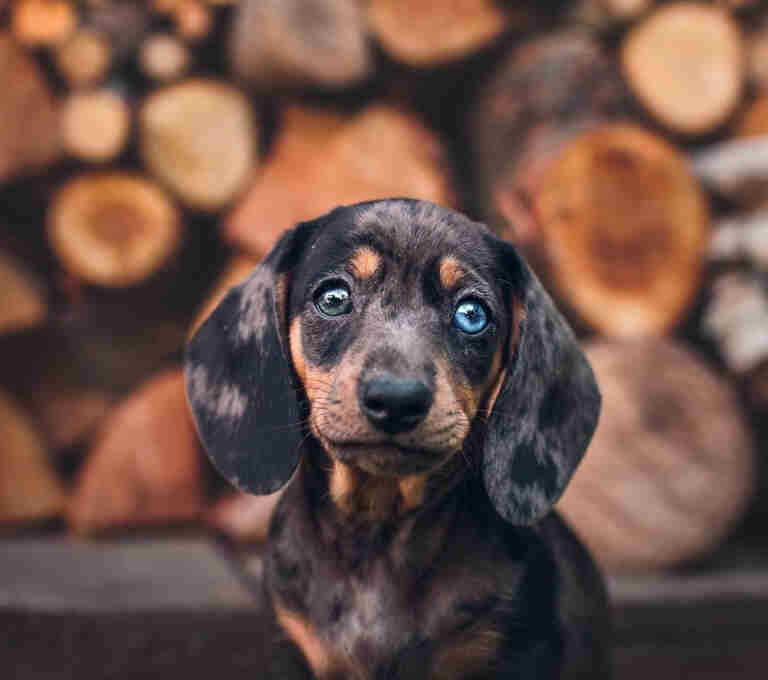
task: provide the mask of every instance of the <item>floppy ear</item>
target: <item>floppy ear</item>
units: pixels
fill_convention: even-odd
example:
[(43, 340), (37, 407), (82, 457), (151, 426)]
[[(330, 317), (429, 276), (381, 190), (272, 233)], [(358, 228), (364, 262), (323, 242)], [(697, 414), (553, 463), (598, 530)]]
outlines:
[(286, 233), (244, 283), (232, 288), (191, 339), (185, 354), (185, 378), (187, 395), (200, 437), (213, 464), (226, 479), (240, 490), (256, 494), (266, 494), (277, 490), (289, 480), (298, 462), (303, 435), (299, 426), (301, 415), (286, 343), (286, 298), (290, 272), (303, 251), (308, 239), (319, 223), (307, 221)]
[(513, 524), (530, 525), (546, 515), (561, 495), (587, 447), (597, 424), (601, 399), (592, 370), (573, 333), (536, 277), (512, 246), (494, 238), (495, 247), (500, 249), (505, 267), (514, 283), (510, 292), (522, 305), (518, 333), (511, 333), (505, 377), (489, 415), (483, 458), (483, 476), (487, 493), (500, 515)]

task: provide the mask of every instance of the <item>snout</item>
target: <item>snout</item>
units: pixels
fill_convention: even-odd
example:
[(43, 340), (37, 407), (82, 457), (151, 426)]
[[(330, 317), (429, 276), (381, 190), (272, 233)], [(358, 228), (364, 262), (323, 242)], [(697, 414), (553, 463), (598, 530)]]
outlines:
[(426, 417), (432, 405), (433, 399), (433, 392), (425, 383), (417, 379), (396, 376), (390, 373), (380, 373), (361, 382), (358, 396), (362, 413), (376, 429), (391, 434), (396, 434), (410, 431), (417, 427)]

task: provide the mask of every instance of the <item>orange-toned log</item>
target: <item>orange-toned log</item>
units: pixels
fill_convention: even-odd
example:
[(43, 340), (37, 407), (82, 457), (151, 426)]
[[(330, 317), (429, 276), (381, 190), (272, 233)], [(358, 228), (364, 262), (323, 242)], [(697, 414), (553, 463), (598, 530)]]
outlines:
[(558, 507), (603, 567), (628, 569), (669, 567), (705, 555), (720, 544), (741, 518), (752, 497), (756, 481), (756, 457), (738, 397), (728, 382), (683, 346), (669, 340), (650, 340), (637, 343), (598, 342), (586, 348), (603, 394), (603, 409), (595, 438)]
[(0, 250), (0, 334), (8, 333), (42, 325), (45, 321), (48, 313), (48, 307), (44, 289), (40, 281), (16, 258), (9, 253)]
[(59, 154), (59, 129), (58, 108), (49, 88), (36, 64), (13, 40), (9, 35), (0, 33), (0, 90), (3, 94), (0, 98), (0, 184), (22, 172), (38, 170), (53, 162)]
[(663, 333), (681, 320), (698, 290), (709, 236), (709, 217), (705, 197), (690, 172), (685, 157), (660, 137), (633, 125), (606, 125), (584, 133), (570, 141), (549, 168), (541, 173), (537, 186), (530, 195), (531, 210), (537, 231), (526, 246), (540, 265), (541, 272), (556, 294), (581, 321), (605, 335), (632, 337)]
[(94, 442), (76, 484), (68, 516), (73, 531), (79, 534), (91, 534), (107, 530), (150, 524), (160, 524), (196, 520), (202, 512), (204, 496), (202, 459), (195, 430), (187, 410), (182, 371), (174, 369), (153, 377), (116, 407), (104, 423)]
[(80, 29), (70, 39), (57, 48), (54, 59), (58, 70), (72, 87), (85, 87), (97, 84), (104, 79), (111, 65), (112, 55), (111, 47), (106, 36), (96, 31), (85, 29)]
[(44, 519), (59, 515), (64, 507), (65, 493), (50, 464), (43, 439), (27, 415), (9, 394), (0, 390), (0, 470), (0, 525), (16, 524)]
[(225, 228), (225, 238), (257, 255), (266, 253), (282, 231), (299, 221), (316, 217), (341, 204), (394, 196), (409, 196), (447, 205), (456, 205), (452, 174), (445, 150), (439, 138), (413, 115), (385, 104), (377, 104), (352, 117), (345, 118), (304, 109), (290, 109), (286, 113), (283, 127), (270, 157), (266, 160), (261, 173), (227, 221)]
[(35, 47), (40, 46), (50, 46), (63, 43), (73, 32), (77, 25), (77, 15), (73, 3), (69, 0), (16, 0), (12, 3), (11, 26), (15, 38), (22, 44)]
[(139, 284), (160, 268), (179, 245), (181, 237), (181, 225), (177, 209), (162, 189), (144, 178), (124, 173), (85, 174), (69, 181), (57, 192), (48, 210), (48, 240), (63, 267), (76, 278), (107, 287), (118, 287)]
[(630, 31), (621, 45), (621, 61), (624, 74), (635, 95), (658, 121), (673, 131), (686, 135), (697, 135), (709, 133), (725, 122), (741, 102), (746, 78), (745, 57), (745, 43), (740, 29), (727, 10), (703, 3), (686, 1), (664, 4)]
[(489, 0), (413, 0), (406, 3), (395, 0), (372, 0), (368, 5), (367, 16), (372, 32), (388, 53), (411, 66), (423, 67), (434, 66), (468, 55), (485, 47), (501, 34), (510, 23), (510, 18), (500, 3)]

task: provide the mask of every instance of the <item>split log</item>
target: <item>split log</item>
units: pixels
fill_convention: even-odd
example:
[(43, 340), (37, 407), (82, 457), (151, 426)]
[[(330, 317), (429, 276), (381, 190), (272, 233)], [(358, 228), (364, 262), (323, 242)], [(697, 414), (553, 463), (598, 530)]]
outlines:
[(764, 136), (730, 140), (701, 150), (693, 154), (691, 161), (693, 171), (706, 186), (715, 193), (747, 208), (758, 207), (768, 199), (768, 136)]
[(502, 60), (480, 93), (470, 123), (470, 134), (480, 208), (484, 218), (495, 230), (502, 231), (509, 219), (522, 236), (529, 230), (525, 194), (535, 182), (541, 168), (546, 166), (559, 152), (566, 140), (577, 133), (606, 121), (624, 117), (629, 107), (629, 97), (615, 63), (601, 49), (598, 43), (579, 31), (562, 31), (525, 43)]
[(40, 281), (30, 272), (26, 269), (22, 263), (10, 254), (0, 250), (0, 335), (42, 325), (45, 321), (48, 314), (48, 309), (44, 289)]
[(77, 25), (77, 16), (75, 8), (70, 0), (15, 0), (12, 5), (11, 28), (15, 38), (21, 44), (33, 47), (58, 45), (62, 43), (70, 37)]
[(0, 390), (0, 481), (0, 524), (28, 522), (54, 517), (62, 512), (65, 499), (64, 491), (48, 460), (44, 442), (40, 434), (11, 396), (4, 391)]
[(76, 32), (74, 36), (57, 49), (55, 55), (55, 63), (58, 70), (72, 87), (77, 88), (97, 85), (104, 79), (111, 65), (112, 54), (110, 45), (105, 36), (92, 30), (83, 29)]
[(637, 343), (597, 343), (586, 348), (603, 394), (603, 409), (595, 438), (558, 507), (603, 568), (665, 568), (701, 557), (719, 545), (743, 515), (751, 499), (756, 480), (756, 454), (736, 395), (729, 384), (689, 351), (669, 340), (653, 340)]
[(238, 75), (262, 89), (311, 85), (322, 87), (339, 87), (360, 81), (371, 72), (372, 60), (367, 40), (364, 16), (357, 0), (242, 0), (237, 9), (231, 39), (231, 57), (234, 69)]
[(224, 533), (233, 540), (244, 543), (261, 543), (266, 541), (272, 514), (283, 493), (282, 490), (266, 496), (256, 496), (243, 493), (231, 494), (219, 500), (206, 514), (205, 520), (208, 525)]
[[(768, 286), (763, 278), (747, 270), (722, 272), (712, 281), (710, 298), (702, 316), (702, 332), (715, 343), (724, 362), (731, 374), (739, 378), (744, 388), (752, 410), (759, 415), (768, 414), (768, 290)], [(765, 242), (759, 248), (765, 252)]]
[(168, 34), (157, 34), (147, 38), (141, 45), (139, 58), (142, 71), (151, 78), (158, 81), (170, 81), (182, 77), (189, 67), (191, 59), (188, 48), (178, 39)]
[(729, 118), (741, 101), (746, 75), (743, 37), (739, 28), (726, 10), (697, 2), (676, 2), (664, 5), (630, 31), (621, 46), (621, 62), (625, 76), (634, 93), (655, 119), (672, 131), (685, 135), (699, 135), (712, 132)]
[(284, 129), (278, 138), (271, 156), (266, 160), (261, 173), (225, 225), (225, 238), (258, 256), (264, 255), (283, 231), (300, 221), (317, 217), (338, 205), (393, 196), (410, 196), (450, 206), (457, 204), (451, 173), (441, 141), (412, 115), (380, 103), (341, 123), (333, 116), (294, 109), (287, 113)]
[(20, 173), (39, 169), (53, 162), (59, 153), (58, 122), (58, 111), (54, 100), (38, 67), (8, 35), (0, 34), (0, 90), (4, 94), (0, 98), (0, 184)]
[(151, 524), (164, 524), (196, 520), (203, 510), (204, 484), (202, 462), (196, 434), (187, 409), (182, 373), (179, 368), (158, 375), (147, 382), (118, 406), (105, 422), (79, 476), (68, 513), (71, 528), (77, 534), (93, 534), (107, 530)]
[(71, 155), (84, 161), (97, 163), (111, 160), (121, 153), (127, 141), (131, 125), (131, 111), (123, 98), (116, 92), (104, 89), (71, 94), (63, 103), (61, 115), (62, 135), (62, 147)]
[(127, 174), (113, 173), (109, 174), (86, 174), (71, 180), (58, 191), (48, 209), (47, 237), (51, 246), (62, 265), (74, 277), (99, 285), (110, 287), (130, 286), (142, 282), (159, 269), (179, 245), (181, 238), (181, 226), (177, 209), (161, 189), (145, 179)]
[(194, 79), (164, 88), (154, 93), (144, 102), (139, 115), (141, 155), (147, 167), (187, 205), (204, 210), (216, 210), (226, 205), (244, 188), (255, 167), (259, 141), (257, 124), (248, 100), (242, 92), (222, 82), (210, 79)]
[(190, 338), (232, 287), (244, 281), (259, 262), (258, 258), (247, 255), (237, 255), (230, 262), (216, 282), (212, 290), (206, 298), (190, 328), (189, 334)]
[(537, 231), (529, 242), (522, 244), (555, 294), (580, 320), (598, 332), (611, 336), (634, 337), (663, 333), (680, 321), (697, 292), (710, 228), (706, 201), (690, 172), (683, 156), (659, 137), (634, 125), (610, 125), (586, 132), (569, 143), (558, 158), (543, 172), (530, 202)]
[(489, 0), (442, 0), (438, 2), (421, 0), (415, 0), (405, 3), (394, 0), (371, 0), (368, 6), (367, 16), (371, 31), (387, 52), (400, 61), (415, 67), (431, 67), (460, 58), (481, 50), (499, 36), (509, 24), (510, 18), (499, 3)]

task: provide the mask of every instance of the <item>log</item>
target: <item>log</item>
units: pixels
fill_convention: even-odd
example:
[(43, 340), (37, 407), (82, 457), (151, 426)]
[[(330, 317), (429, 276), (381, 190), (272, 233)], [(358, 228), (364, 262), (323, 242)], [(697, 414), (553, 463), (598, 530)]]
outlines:
[(191, 60), (188, 48), (177, 38), (168, 34), (155, 34), (144, 40), (140, 48), (139, 60), (143, 72), (152, 79), (157, 81), (166, 82), (180, 78), (188, 70)]
[(768, 196), (768, 136), (764, 136), (730, 140), (696, 151), (691, 158), (691, 165), (694, 172), (707, 188), (713, 192), (745, 208), (756, 208), (763, 204)]
[(336, 88), (355, 83), (366, 77), (372, 70), (372, 59), (366, 36), (367, 31), (363, 11), (356, 0), (242, 0), (237, 7), (230, 44), (231, 61), (236, 74), (260, 89), (284, 88), (310, 85), (322, 88)]
[(206, 524), (226, 534), (230, 539), (242, 543), (262, 543), (267, 540), (269, 526), (273, 512), (284, 491), (280, 491), (264, 496), (256, 496), (243, 493), (230, 494), (217, 501), (205, 516)]
[(64, 510), (65, 493), (50, 464), (43, 439), (27, 415), (9, 394), (0, 390), (0, 470), (0, 526), (36, 521), (57, 516)]
[(199, 518), (203, 508), (204, 488), (202, 460), (194, 427), (188, 414), (181, 369), (174, 369), (154, 376), (117, 406), (107, 419), (95, 440), (77, 480), (67, 515), (71, 529), (77, 534), (89, 535), (111, 530), (151, 524), (165, 524), (191, 521)]
[(524, 195), (534, 183), (541, 167), (545, 167), (559, 152), (566, 140), (579, 132), (604, 122), (624, 117), (629, 107), (629, 97), (615, 63), (602, 50), (599, 43), (582, 33), (570, 30), (555, 32), (545, 37), (530, 40), (503, 58), (479, 93), (475, 107), (470, 116), (469, 130), (480, 210), (483, 217), (495, 231), (504, 231), (510, 220), (522, 239), (531, 226)]
[(219, 210), (232, 200), (243, 190), (255, 167), (258, 150), (259, 134), (254, 112), (244, 94), (230, 85), (211, 79), (193, 79), (162, 88), (145, 100), (139, 114), (140, 150), (142, 158), (148, 169), (190, 207), (211, 211)]
[(657, 121), (672, 131), (684, 135), (700, 135), (710, 133), (726, 122), (741, 102), (746, 78), (744, 40), (740, 29), (726, 10), (706, 4), (693, 2), (675, 2), (662, 6), (643, 21), (631, 29), (621, 45), (621, 62), (624, 74), (634, 94)]
[(768, 285), (756, 272), (744, 269), (738, 270), (731, 269), (718, 274), (712, 282), (709, 299), (701, 318), (702, 334), (714, 342), (723, 361), (731, 374), (737, 377), (743, 385), (752, 410), (759, 415), (768, 414), (768, 395), (766, 380), (768, 376)]
[(100, 2), (87, 11), (87, 23), (89, 28), (105, 36), (116, 60), (132, 58), (136, 48), (148, 30), (150, 23), (149, 3), (132, 1), (128, 2), (110, 0), (106, 2)]
[(67, 182), (55, 195), (48, 209), (47, 222), (47, 236), (52, 249), (66, 271), (76, 278), (101, 286), (118, 287), (138, 284), (157, 271), (178, 247), (181, 239), (181, 225), (176, 207), (160, 188), (146, 179), (124, 173), (95, 174), (84, 174)]
[(258, 263), (260, 259), (247, 255), (235, 255), (229, 263), (214, 285), (212, 290), (206, 297), (190, 327), (189, 336), (190, 338), (232, 287), (244, 281)]
[(61, 119), (62, 123), (62, 147), (72, 156), (88, 162), (98, 163), (111, 160), (121, 153), (127, 142), (132, 121), (130, 108), (119, 93), (106, 89), (72, 93), (62, 104)]
[(64, 77), (72, 88), (80, 88), (98, 85), (106, 76), (111, 65), (112, 55), (110, 44), (104, 35), (98, 32), (86, 29), (79, 29), (72, 38), (57, 48), (54, 58), (57, 69)]
[(570, 17), (572, 21), (584, 24), (598, 30), (609, 30), (635, 20), (642, 15), (649, 11), (651, 7), (655, 4), (655, 0), (577, 0), (570, 11)]
[(260, 174), (225, 224), (225, 238), (257, 256), (264, 255), (283, 231), (299, 221), (315, 218), (338, 205), (392, 196), (410, 196), (451, 206), (457, 205), (451, 170), (441, 140), (413, 115), (384, 104), (376, 104), (339, 123), (338, 117), (298, 110), (287, 111), (285, 126)]
[(14, 36), (19, 43), (31, 47), (54, 46), (62, 43), (71, 36), (77, 25), (77, 16), (75, 8), (69, 0), (15, 0), (12, 5), (11, 28)]
[(56, 104), (38, 67), (13, 41), (9, 35), (0, 33), (0, 91), (4, 92), (0, 100), (0, 184), (24, 172), (38, 170), (53, 162), (59, 154), (58, 122), (58, 112)]
[(0, 250), (0, 335), (40, 326), (44, 323), (48, 315), (48, 308), (45, 291), (41, 282), (16, 258), (7, 252)]
[(367, 17), (372, 33), (385, 50), (397, 60), (414, 67), (433, 67), (472, 54), (487, 46), (500, 36), (511, 20), (500, 4), (490, 0), (445, 0), (435, 1), (415, 0), (405, 3), (394, 0), (372, 0), (368, 5)]
[(177, 33), (186, 40), (193, 42), (201, 41), (208, 36), (213, 26), (213, 15), (209, 6), (195, 0), (182, 0), (176, 4), (173, 10), (174, 21)]
[(586, 132), (572, 140), (544, 173), (529, 200), (537, 232), (525, 246), (546, 282), (579, 320), (604, 335), (627, 337), (661, 334), (679, 323), (698, 291), (709, 230), (707, 203), (680, 153), (661, 138), (635, 125), (608, 125)]
[(636, 569), (670, 567), (705, 556), (722, 542), (742, 517), (752, 497), (756, 480), (756, 456), (738, 397), (728, 383), (682, 345), (670, 340), (648, 340), (634, 343), (599, 342), (589, 345), (586, 351), (597, 376), (603, 396), (603, 408), (597, 432), (586, 455), (559, 504), (559, 509), (604, 569)]

